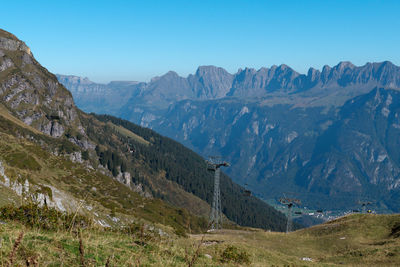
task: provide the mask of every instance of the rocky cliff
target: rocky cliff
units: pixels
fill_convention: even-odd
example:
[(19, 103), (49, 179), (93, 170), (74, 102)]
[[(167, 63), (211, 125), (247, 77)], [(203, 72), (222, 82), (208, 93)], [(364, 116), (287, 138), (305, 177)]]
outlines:
[(1, 102), (17, 117), (27, 124), (37, 129), (42, 132), (54, 137), (61, 137), (70, 126), (78, 129), (84, 134), (71, 93), (65, 89), (63, 85), (59, 83), (54, 75), (50, 73), (37, 62), (30, 50), (24, 43), (11, 34), (0, 29), (0, 94)]

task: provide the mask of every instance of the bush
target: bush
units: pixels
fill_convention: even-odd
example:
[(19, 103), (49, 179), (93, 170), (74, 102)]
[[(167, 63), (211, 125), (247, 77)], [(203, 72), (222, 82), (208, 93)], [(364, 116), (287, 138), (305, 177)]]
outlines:
[(54, 208), (48, 208), (47, 206), (41, 207), (38, 204), (32, 203), (27, 205), (23, 205), (18, 207), (12, 205), (8, 205), (0, 208), (0, 218), (6, 220), (18, 221), (23, 224), (32, 227), (37, 227), (41, 229), (48, 230), (57, 230), (61, 229), (66, 230), (73, 228), (85, 228), (92, 225), (92, 221), (84, 216), (65, 213), (59, 211)]
[(22, 169), (37, 171), (41, 170), (41, 167), (39, 163), (30, 155), (22, 151), (17, 151), (8, 154), (4, 156), (5, 159), (10, 166), (16, 167)]
[(249, 254), (245, 251), (240, 251), (237, 247), (230, 245), (221, 253), (220, 260), (221, 262), (226, 263), (232, 262), (240, 264), (250, 264), (250, 258)]
[(89, 160), (89, 152), (86, 150), (85, 149), (82, 153), (82, 159), (85, 160)]

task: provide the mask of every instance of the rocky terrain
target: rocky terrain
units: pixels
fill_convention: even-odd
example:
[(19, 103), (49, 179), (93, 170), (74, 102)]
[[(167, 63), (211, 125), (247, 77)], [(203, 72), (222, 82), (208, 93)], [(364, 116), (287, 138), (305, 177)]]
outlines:
[[(400, 84), (400, 68), (389, 62), (369, 63), (358, 67), (349, 62), (342, 62), (333, 67), (325, 66), (321, 71), (311, 68), (306, 75), (298, 73), (286, 65), (274, 66), (257, 70), (247, 68), (232, 75), (221, 68), (210, 66), (199, 67), (195, 74), (182, 78), (172, 71), (147, 83), (131, 84), (127, 87), (113, 88), (109, 85), (102, 85), (107, 94), (98, 92), (93, 102), (89, 93), (81, 94), (78, 103), (84, 110), (115, 115), (156, 130), (163, 134), (181, 142), (204, 156), (219, 155), (233, 164), (227, 171), (235, 181), (248, 186), (254, 193), (266, 199), (278, 199), (283, 193), (296, 192), (297, 197), (303, 199), (303, 205), (327, 209), (347, 209), (358, 208), (358, 202), (365, 200), (374, 202), (374, 209), (382, 212), (399, 211), (400, 192), (399, 187), (400, 177), (398, 171), (400, 164), (396, 149), (399, 136), (397, 125), (398, 111), (397, 107)], [(113, 98), (118, 98), (120, 90), (125, 90), (125, 100), (120, 102), (119, 109), (109, 107)], [(90, 110), (94, 101), (107, 103), (99, 108)], [(75, 96), (79, 93), (59, 77)]]

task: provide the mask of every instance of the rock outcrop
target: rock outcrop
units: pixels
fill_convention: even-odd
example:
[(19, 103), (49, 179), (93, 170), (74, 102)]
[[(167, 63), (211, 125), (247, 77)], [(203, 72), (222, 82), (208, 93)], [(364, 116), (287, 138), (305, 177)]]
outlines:
[[(80, 124), (78, 113), (70, 92), (65, 89), (63, 85), (59, 83), (55, 76), (50, 73), (39, 64), (35, 59), (28, 46), (11, 34), (0, 29), (0, 74), (1, 78), (0, 89), (0, 97), (4, 105), (17, 117), (29, 125), (48, 135), (55, 137), (59, 137), (63, 135), (67, 128), (79, 128)], [(85, 134), (82, 130), (81, 134)]]

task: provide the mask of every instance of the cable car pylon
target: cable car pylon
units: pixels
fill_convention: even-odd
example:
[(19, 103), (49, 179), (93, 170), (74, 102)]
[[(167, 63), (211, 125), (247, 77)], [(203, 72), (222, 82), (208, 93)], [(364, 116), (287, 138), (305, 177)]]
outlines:
[(300, 205), (301, 203), (301, 201), (299, 199), (283, 197), (284, 198), (280, 198), (279, 200), (282, 204), (287, 206), (288, 207), (287, 214), (287, 218), (286, 233), (288, 233), (292, 231), (292, 208), (295, 204)]
[(210, 159), (206, 161), (207, 163), (207, 170), (211, 172), (214, 172), (214, 190), (213, 199), (210, 216), (210, 223), (211, 231), (219, 229), (223, 228), (222, 227), (222, 212), (221, 205), (220, 182), (220, 167), (228, 167), (230, 163), (220, 161), (218, 157), (210, 157)]

